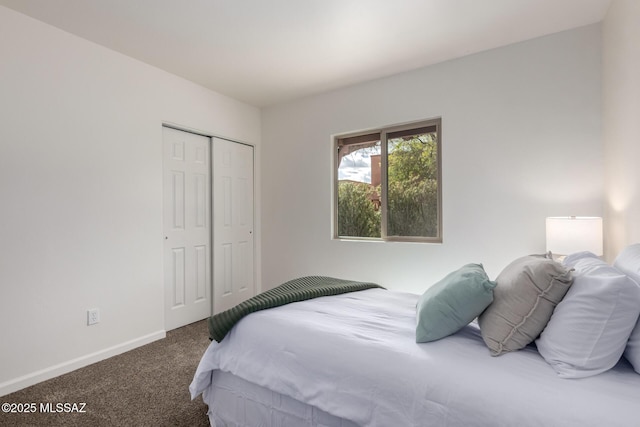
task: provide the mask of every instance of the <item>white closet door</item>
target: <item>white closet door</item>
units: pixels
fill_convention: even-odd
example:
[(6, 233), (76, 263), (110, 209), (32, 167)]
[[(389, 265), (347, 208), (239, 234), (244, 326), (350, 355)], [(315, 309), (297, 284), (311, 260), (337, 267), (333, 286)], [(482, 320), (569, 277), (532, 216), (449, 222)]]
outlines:
[(210, 185), (211, 179), (210, 156), (210, 138), (174, 129), (163, 127), (164, 178), (163, 182), (164, 258), (165, 314), (165, 329), (170, 330), (203, 319), (211, 315), (211, 213)]
[(213, 246), (214, 258), (214, 313), (219, 313), (255, 295), (253, 222), (254, 218), (254, 183), (253, 179), (254, 167), (253, 147), (213, 137), (213, 160), (214, 190), (213, 194), (214, 224)]

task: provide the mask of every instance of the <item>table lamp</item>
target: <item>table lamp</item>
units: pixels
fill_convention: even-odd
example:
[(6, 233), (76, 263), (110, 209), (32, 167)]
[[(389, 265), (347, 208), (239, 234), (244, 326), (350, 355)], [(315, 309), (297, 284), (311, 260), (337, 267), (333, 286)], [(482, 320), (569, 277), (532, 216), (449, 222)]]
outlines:
[(571, 216), (569, 217), (550, 217), (546, 218), (546, 250), (551, 252), (554, 256), (565, 256), (576, 252), (585, 251), (589, 251), (599, 256), (603, 256), (603, 230), (601, 217), (583, 217)]

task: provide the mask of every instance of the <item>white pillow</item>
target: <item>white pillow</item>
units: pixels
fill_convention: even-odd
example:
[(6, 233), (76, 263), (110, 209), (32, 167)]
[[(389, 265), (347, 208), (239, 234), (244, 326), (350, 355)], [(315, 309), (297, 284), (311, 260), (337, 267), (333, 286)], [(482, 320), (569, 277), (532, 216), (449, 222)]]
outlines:
[[(640, 283), (640, 244), (635, 244), (627, 247), (619, 254), (614, 263), (615, 267), (636, 281), (636, 283)], [(640, 319), (634, 329), (629, 339), (624, 355), (633, 366), (636, 372), (640, 373)]]
[(577, 262), (581, 259), (586, 258), (598, 258), (597, 255), (589, 251), (581, 251), (583, 252), (578, 252), (567, 255), (563, 260), (562, 263), (565, 267), (573, 268)]
[(640, 282), (640, 243), (629, 246), (622, 250), (615, 260), (613, 265), (618, 269), (632, 278), (637, 282)]
[(563, 300), (558, 304), (548, 324), (536, 341), (539, 352), (562, 378), (580, 378), (596, 375), (613, 367), (620, 360), (632, 330), (640, 314), (640, 286), (620, 271), (591, 254), (564, 261), (566, 267), (574, 268), (574, 281)]
[(635, 371), (640, 374), (640, 318), (635, 327), (629, 339), (624, 353), (624, 357), (631, 363)]

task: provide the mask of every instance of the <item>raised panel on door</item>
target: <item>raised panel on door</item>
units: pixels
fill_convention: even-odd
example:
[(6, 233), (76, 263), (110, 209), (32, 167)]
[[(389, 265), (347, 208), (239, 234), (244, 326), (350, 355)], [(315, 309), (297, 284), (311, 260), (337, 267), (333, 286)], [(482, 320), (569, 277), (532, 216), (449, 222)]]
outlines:
[(165, 303), (165, 329), (170, 330), (203, 319), (211, 315), (211, 243), (210, 138), (170, 128), (163, 127), (163, 189), (164, 271)]
[(221, 139), (213, 138), (213, 161), (214, 191), (213, 195), (214, 225), (213, 247), (214, 257), (214, 313), (219, 313), (255, 295), (253, 220), (254, 214), (253, 191), (253, 147)]

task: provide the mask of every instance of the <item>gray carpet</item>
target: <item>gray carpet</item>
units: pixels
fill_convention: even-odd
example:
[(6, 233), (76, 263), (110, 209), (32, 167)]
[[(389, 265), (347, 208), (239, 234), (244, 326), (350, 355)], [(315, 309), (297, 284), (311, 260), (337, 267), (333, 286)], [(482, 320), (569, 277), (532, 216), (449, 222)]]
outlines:
[[(19, 403), (36, 403), (39, 411), (30, 414), (0, 413), (0, 426), (208, 426), (207, 407), (200, 397), (191, 402), (188, 388), (198, 363), (209, 343), (206, 321), (201, 321), (168, 332), (166, 338), (122, 354), (27, 388), (0, 398), (0, 403), (10, 402)], [(57, 403), (77, 403), (86, 402), (85, 413), (40, 413), (40, 404), (51, 403), (55, 409)]]

